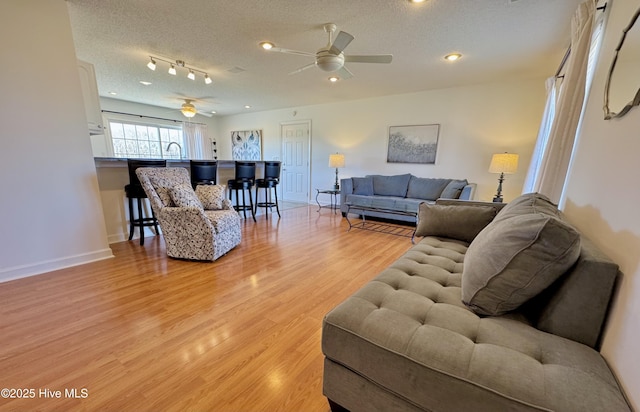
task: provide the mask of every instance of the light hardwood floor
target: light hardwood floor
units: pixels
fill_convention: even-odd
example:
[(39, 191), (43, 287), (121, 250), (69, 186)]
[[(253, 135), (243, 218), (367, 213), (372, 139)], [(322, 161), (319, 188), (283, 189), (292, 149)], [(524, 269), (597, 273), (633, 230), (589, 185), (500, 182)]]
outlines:
[[(136, 240), (111, 245), (116, 258), (0, 284), (0, 388), (35, 389), (34, 399), (0, 399), (0, 410), (221, 411), (329, 411), (329, 407), (322, 393), (323, 358), (320, 347), (322, 316), (404, 253), (411, 245), (409, 238), (351, 229), (339, 213), (307, 206), (283, 211), (281, 219), (258, 216), (258, 222), (243, 221), (243, 243), (216, 262), (208, 263), (176, 260), (166, 257), (161, 237), (148, 238), (142, 248)], [(61, 398), (46, 398), (40, 390), (61, 391)], [(77, 398), (65, 396), (65, 390), (77, 389)]]

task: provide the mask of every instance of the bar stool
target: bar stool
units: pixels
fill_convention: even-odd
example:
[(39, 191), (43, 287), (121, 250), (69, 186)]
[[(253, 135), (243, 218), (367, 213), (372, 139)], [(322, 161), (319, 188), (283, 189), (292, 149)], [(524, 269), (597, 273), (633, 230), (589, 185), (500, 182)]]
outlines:
[[(255, 184), (256, 188), (256, 199), (255, 210), (257, 214), (257, 207), (262, 207), (272, 209), (275, 205), (278, 216), (281, 217), (279, 210), (277, 194), (277, 186), (279, 182), (281, 166), (281, 162), (277, 161), (264, 161), (264, 179), (257, 179)], [(259, 196), (259, 189), (265, 189), (265, 202), (258, 202)], [(274, 189), (275, 197), (275, 202), (272, 202), (271, 193), (271, 189)], [(268, 214), (266, 214), (266, 215), (268, 219)]]
[(190, 177), (191, 183), (194, 189), (195, 189), (197, 185), (215, 185), (217, 178), (217, 161), (194, 160), (190, 160)]
[[(142, 199), (148, 198), (135, 172), (136, 169), (142, 167), (166, 167), (166, 160), (155, 160), (127, 159), (130, 183), (124, 186), (125, 193), (128, 200), (130, 231), (128, 240), (132, 240), (135, 226), (139, 228), (140, 238), (140, 245), (144, 245), (144, 227), (149, 227), (153, 226), (156, 234), (159, 233), (158, 228), (158, 223), (152, 208), (152, 217), (147, 217), (143, 216)], [(138, 218), (134, 217), (133, 199), (137, 199), (137, 206)]]
[[(236, 199), (236, 204), (233, 208), (238, 212), (243, 211), (244, 218), (246, 219), (246, 211), (250, 210), (254, 221), (256, 222), (251, 191), (255, 183), (255, 178), (256, 162), (247, 162), (235, 161), (235, 178), (231, 180), (228, 180), (229, 195), (229, 199), (232, 200), (232, 191), (235, 191)], [(249, 205), (246, 204), (245, 191), (248, 191), (249, 195)], [(239, 204), (239, 190), (242, 190), (242, 205)]]

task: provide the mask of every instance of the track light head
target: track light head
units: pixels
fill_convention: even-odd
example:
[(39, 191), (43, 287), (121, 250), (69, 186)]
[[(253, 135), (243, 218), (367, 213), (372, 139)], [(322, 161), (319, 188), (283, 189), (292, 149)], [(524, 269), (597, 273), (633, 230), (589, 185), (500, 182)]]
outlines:
[(147, 65), (147, 66), (150, 70), (155, 71), (156, 67), (156, 63), (154, 59), (151, 57), (150, 56), (150, 60)]
[(210, 78), (208, 74), (205, 74), (204, 79), (205, 84), (210, 84), (212, 83), (212, 79)]
[(169, 67), (168, 73), (172, 75), (176, 75), (176, 71), (175, 66), (174, 64), (171, 64), (170, 69)]
[(187, 77), (191, 80), (195, 80), (195, 75), (193, 71), (193, 70), (190, 69), (188, 74)]

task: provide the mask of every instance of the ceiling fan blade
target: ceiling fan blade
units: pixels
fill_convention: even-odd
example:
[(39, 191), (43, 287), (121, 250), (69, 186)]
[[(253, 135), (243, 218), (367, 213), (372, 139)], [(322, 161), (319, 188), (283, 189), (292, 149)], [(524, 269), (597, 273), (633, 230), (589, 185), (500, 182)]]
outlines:
[(292, 75), (297, 74), (303, 71), (313, 67), (315, 66), (315, 62), (314, 62), (301, 67), (289, 73), (289, 75)]
[(311, 53), (307, 52), (299, 51), (288, 49), (278, 47), (274, 47), (269, 50), (269, 51), (273, 51), (283, 53), (297, 55), (313, 57), (315, 58), (315, 53)]
[(349, 79), (349, 78), (353, 77), (353, 73), (348, 70), (344, 65), (343, 67), (336, 72), (339, 77), (343, 80)]
[(364, 63), (391, 63), (393, 55), (345, 55), (345, 62)]
[(202, 115), (207, 117), (211, 117), (210, 118), (214, 115), (212, 113), (198, 110), (197, 113), (197, 114)]
[(354, 38), (352, 35), (343, 31), (340, 31), (331, 46), (330, 51), (333, 54), (337, 55), (341, 53), (350, 43)]

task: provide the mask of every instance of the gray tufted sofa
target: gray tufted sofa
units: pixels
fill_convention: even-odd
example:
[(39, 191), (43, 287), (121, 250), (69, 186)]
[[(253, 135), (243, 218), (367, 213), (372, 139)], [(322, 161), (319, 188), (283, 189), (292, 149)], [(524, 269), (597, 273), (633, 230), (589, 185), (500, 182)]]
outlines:
[[(577, 260), (547, 287), (516, 309), (499, 315), (486, 316), (475, 313), (470, 302), (463, 303), (463, 273), (465, 269), (465, 256), (475, 241), (491, 234), (489, 227), (478, 227), (472, 235), (455, 227), (454, 220), (468, 228), (471, 220), (447, 209), (460, 206), (494, 208), (490, 225), (501, 219), (512, 229), (518, 219), (530, 219), (526, 214), (509, 223), (510, 211), (498, 204), (439, 200), (434, 208), (440, 215), (420, 212), (418, 230), (427, 218), (433, 219), (424, 238), (384, 271), (326, 315), (323, 324), (322, 349), (325, 356), (323, 390), (333, 410), (368, 411), (630, 411), (629, 406), (613, 374), (598, 351), (604, 322), (619, 269), (587, 239), (580, 235)], [(525, 197), (522, 201), (532, 214), (554, 224), (563, 218), (560, 212), (538, 211), (539, 198)], [(470, 237), (467, 241), (448, 237), (447, 233), (459, 238)]]

